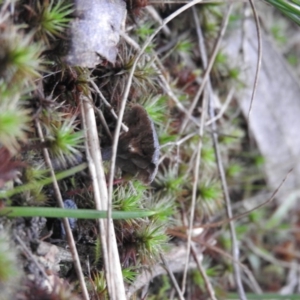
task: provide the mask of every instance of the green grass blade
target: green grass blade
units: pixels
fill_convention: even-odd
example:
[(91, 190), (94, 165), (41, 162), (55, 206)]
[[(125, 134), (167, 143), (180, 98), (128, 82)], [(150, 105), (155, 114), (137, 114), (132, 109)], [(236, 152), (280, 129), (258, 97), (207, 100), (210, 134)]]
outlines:
[[(0, 216), (15, 217), (36, 217), (36, 216), (52, 218), (61, 218), (68, 217), (66, 218), (87, 219), (98, 219), (107, 218), (107, 211), (101, 211), (90, 209), (67, 209), (47, 207), (5, 207), (0, 210)], [(157, 213), (154, 211), (144, 211), (134, 211), (130, 212), (118, 211), (112, 211), (112, 219), (130, 219), (146, 217), (152, 216)]]
[(290, 1), (288, 0), (264, 0), (268, 3), (272, 5), (276, 8), (278, 9), (285, 15), (300, 26), (300, 1), (298, 0), (294, 0)]
[[(48, 177), (44, 179), (37, 182), (32, 182), (19, 186), (16, 187), (11, 190), (6, 190), (0, 191), (0, 199), (3, 198), (8, 198), (16, 194), (33, 189), (37, 184), (42, 185), (47, 185), (53, 182), (52, 177)], [(85, 169), (87, 166), (86, 162), (77, 166), (65, 171), (56, 174), (55, 176), (57, 180), (61, 180), (62, 179), (70, 176)]]

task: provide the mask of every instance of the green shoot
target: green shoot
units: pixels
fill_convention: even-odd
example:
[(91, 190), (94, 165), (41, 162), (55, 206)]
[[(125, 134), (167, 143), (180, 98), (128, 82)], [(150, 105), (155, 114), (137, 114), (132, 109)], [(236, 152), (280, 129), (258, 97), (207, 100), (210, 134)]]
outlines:
[(130, 283), (134, 282), (134, 281), (138, 274), (138, 272), (133, 269), (135, 268), (129, 267), (124, 269), (123, 268), (122, 272), (124, 280), (125, 281), (128, 283)]
[(137, 248), (138, 256), (141, 258), (141, 262), (144, 263), (148, 262), (150, 263), (158, 260), (160, 254), (163, 250), (163, 247), (167, 244), (168, 238), (164, 231), (165, 231), (165, 226), (157, 222), (154, 221), (149, 224), (142, 225), (140, 229), (139, 228), (136, 234), (137, 244)]
[(76, 156), (81, 154), (79, 150), (82, 146), (83, 140), (83, 132), (81, 131), (74, 132), (75, 125), (76, 121), (75, 120), (75, 116), (70, 119), (65, 120), (58, 124), (52, 124), (51, 128), (47, 127), (48, 131), (47, 137), (50, 142), (50, 146), (49, 148), (50, 152), (53, 156), (57, 158), (64, 164), (66, 163), (66, 159), (71, 162), (76, 161)]
[(26, 85), (33, 82), (33, 80), (40, 76), (39, 71), (43, 69), (41, 65), (42, 61), (40, 57), (43, 48), (37, 43), (33, 43), (31, 34), (24, 35), (18, 27), (8, 26), (0, 33), (0, 42), (1, 46), (0, 51), (0, 80), (4, 79), (11, 88), (16, 84), (19, 86)]
[(38, 31), (47, 43), (48, 41), (47, 36), (53, 39), (56, 37), (60, 37), (63, 30), (68, 26), (71, 19), (69, 16), (73, 11), (73, 7), (72, 9), (73, 4), (67, 3), (66, 1), (62, 0), (57, 1), (51, 0), (48, 5), (43, 4), (42, 6), (38, 1), (38, 11), (37, 16), (38, 20), (36, 22), (39, 24)]
[(28, 130), (29, 114), (28, 110), (23, 109), (17, 105), (15, 107), (9, 103), (2, 102), (0, 105), (0, 140), (3, 146), (10, 150), (13, 154), (19, 147), (19, 141), (26, 142), (26, 130)]

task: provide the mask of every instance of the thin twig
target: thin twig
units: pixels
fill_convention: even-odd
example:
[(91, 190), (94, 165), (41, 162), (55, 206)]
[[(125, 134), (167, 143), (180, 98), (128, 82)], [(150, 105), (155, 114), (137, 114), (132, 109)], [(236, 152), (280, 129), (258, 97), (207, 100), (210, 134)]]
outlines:
[(203, 112), (199, 129), (199, 139), (196, 150), (196, 160), (194, 166), (193, 187), (192, 194), (192, 198), (190, 210), (189, 223), (189, 230), (187, 242), (187, 246), (186, 263), (185, 265), (186, 267), (183, 273), (182, 286), (182, 293), (184, 293), (186, 282), (187, 274), (187, 270), (191, 247), (192, 235), (195, 209), (197, 196), (198, 185), (200, 169), (201, 158), (201, 154), (203, 142), (203, 136), (205, 124), (205, 119), (206, 113), (208, 106), (208, 97), (204, 97), (204, 99), (202, 103), (202, 110)]
[(217, 300), (216, 296), (215, 298), (215, 293), (213, 288), (206, 273), (204, 268), (203, 268), (202, 264), (197, 255), (197, 252), (193, 243), (191, 246), (191, 249), (193, 256), (194, 259), (200, 272), (205, 283), (205, 285), (211, 300)]
[(255, 6), (253, 0), (249, 0), (249, 2), (251, 6), (255, 20), (256, 28), (257, 32), (258, 46), (258, 55), (256, 69), (254, 82), (253, 87), (250, 104), (248, 115), (247, 117), (249, 121), (255, 95), (257, 88), (259, 75), (261, 67), (262, 59), (262, 45), (261, 32), (259, 20)]
[(133, 78), (134, 73), (136, 69), (138, 62), (144, 53), (147, 47), (163, 27), (180, 14), (189, 8), (197, 4), (202, 2), (202, 0), (194, 0), (189, 3), (183, 6), (177, 10), (164, 20), (163, 22), (155, 31), (146, 41), (134, 60), (132, 67), (129, 73), (128, 79), (123, 96), (121, 102), (118, 119), (116, 126), (115, 132), (112, 149), (112, 155), (111, 159), (110, 172), (108, 194), (108, 223), (111, 219), (112, 201), (113, 187), (113, 182), (115, 170), (115, 165), (117, 153), (118, 142), (120, 133), (121, 125), (123, 118), (126, 104), (127, 100), (130, 90)]
[[(256, 246), (255, 245), (250, 239), (245, 239), (244, 241), (248, 248), (256, 255), (262, 258), (273, 265), (279, 266), (285, 268), (292, 268), (293, 266), (291, 263), (277, 259), (263, 250), (262, 250)], [(300, 271), (300, 265), (298, 265), (297, 268), (298, 271)]]
[(166, 153), (160, 157), (158, 164), (159, 165), (161, 164), (169, 152), (170, 154), (172, 150), (175, 146), (178, 148), (185, 142), (189, 139), (195, 136), (198, 133), (192, 133), (174, 142), (169, 142), (162, 145), (161, 145), (160, 149), (164, 148), (165, 147), (170, 147)]
[[(178, 295), (180, 300), (184, 300), (184, 297), (182, 292), (181, 291), (177, 281), (172, 271), (169, 267), (168, 263), (164, 257), (163, 254), (160, 254), (161, 259), (168, 274), (175, 289)], [(197, 258), (197, 253), (196, 256)]]
[(101, 122), (107, 134), (110, 138), (111, 140), (112, 138), (112, 136), (107, 124), (107, 123), (102, 112), (99, 108), (95, 107), (96, 111), (98, 114)]
[(236, 88), (232, 87), (229, 92), (223, 105), (220, 111), (215, 117), (214, 119), (211, 119), (207, 121), (205, 125), (208, 126), (214, 122), (215, 122), (221, 118), (225, 112), (229, 105), (233, 97), (235, 90), (235, 89)]
[[(72, 255), (76, 272), (82, 291), (84, 299), (88, 300), (89, 296), (82, 270), (79, 257), (73, 236), (71, 228), (67, 217), (62, 219), (67, 239)], [(63, 200), (60, 191), (58, 183), (56, 179), (55, 174), (50, 157), (48, 150), (45, 148), (43, 148), (43, 153), (46, 165), (48, 166), (53, 182), (53, 186), (56, 199), (59, 207), (64, 208)], [(40, 123), (36, 118), (36, 126), (38, 133), (40, 139), (43, 144), (45, 140)]]
[[(202, 114), (201, 121), (199, 129), (199, 134), (200, 138), (197, 147), (197, 153), (194, 171), (193, 189), (192, 194), (192, 199), (190, 216), (188, 234), (187, 243), (187, 247), (186, 266), (188, 265), (188, 261), (190, 252), (192, 236), (193, 223), (195, 206), (197, 194), (199, 174), (199, 171), (201, 159), (202, 142), (202, 138), (204, 131), (205, 119), (206, 113), (208, 106), (209, 96), (204, 98), (202, 104)], [(205, 84), (204, 77), (203, 79), (204, 82), (198, 91), (196, 96), (195, 96), (193, 104), (192, 103), (193, 108), (189, 110), (189, 116), (191, 116), (191, 113), (196, 105), (198, 101), (197, 101), (200, 95), (198, 96), (200, 89), (202, 94)], [(182, 291), (184, 291), (186, 282), (187, 270), (186, 268), (183, 274), (182, 287)], [(199, 30), (200, 26), (198, 19), (196, 15), (196, 10), (193, 6), (193, 9), (192, 9), (196, 23), (197, 31)], [(203, 37), (198, 34), (198, 38), (200, 50), (200, 53), (202, 53), (201, 48), (203, 44)], [(208, 67), (205, 69), (207, 70), (206, 77), (209, 78), (209, 74), (210, 68)], [(181, 130), (185, 128), (185, 125), (182, 125)], [(183, 122), (187, 124), (188, 118)], [(213, 54), (211, 61), (212, 62), (214, 61)]]
[[(212, 93), (208, 93), (208, 97), (204, 97), (202, 104), (202, 112), (201, 125), (199, 128), (199, 134), (200, 138), (199, 142), (197, 146), (197, 153), (195, 165), (195, 169), (193, 185), (192, 198), (190, 217), (189, 224), (189, 231), (187, 243), (188, 251), (187, 249), (186, 266), (189, 258), (191, 244), (193, 224), (194, 212), (196, 200), (198, 186), (199, 172), (200, 163), (201, 159), (202, 139), (203, 134), (204, 130), (205, 121), (205, 117), (208, 106), (208, 103)], [(224, 34), (225, 30), (222, 28), (220, 32), (218, 40), (214, 48), (215, 54), (213, 54), (211, 59), (209, 63), (211, 66), (207, 66), (207, 58), (203, 41), (203, 38), (196, 12), (195, 8), (193, 8), (193, 13), (195, 18), (198, 35), (199, 46), (200, 48), (200, 52), (202, 55), (203, 62), (206, 69), (206, 75), (203, 76), (209, 79), (209, 73), (215, 56), (220, 43), (221, 38)], [(202, 85), (203, 87), (199, 89), (192, 105), (192, 106), (189, 111), (190, 115), (197, 103), (200, 95), (205, 86), (205, 82), (203, 77), (204, 82)], [(186, 268), (183, 274), (182, 286), (182, 290), (184, 291), (187, 272)], [(229, 11), (223, 22), (222, 21), (223, 25), (226, 29), (226, 21), (229, 18), (230, 10)], [(181, 126), (181, 130), (184, 129), (185, 125)], [(209, 85), (210, 88), (210, 82)]]
[(196, 135), (196, 133), (190, 133), (190, 134), (174, 142), (169, 142), (164, 144), (160, 146), (160, 150), (161, 149), (165, 147), (172, 146), (179, 146), (188, 140)]
[(42, 268), (37, 260), (30, 250), (28, 248), (26, 245), (19, 236), (18, 234), (14, 233), (14, 236), (18, 242), (21, 246), (24, 252), (26, 253), (27, 257), (29, 257), (37, 267), (38, 269), (46, 280), (51, 284), (50, 280), (49, 279), (49, 275), (48, 277), (44, 269)]
[[(203, 247), (216, 252), (221, 255), (231, 260), (232, 262), (236, 262), (244, 271), (248, 276), (249, 280), (252, 284), (253, 289), (256, 293), (261, 294), (262, 294), (262, 290), (256, 281), (256, 280), (252, 273), (248, 268), (245, 264), (244, 266), (240, 261), (235, 261), (231, 255), (223, 250), (213, 245), (208, 241), (203, 242), (198, 240), (198, 237), (193, 237), (192, 239), (194, 243), (200, 244)], [(187, 239), (187, 235), (186, 234), (181, 232), (181, 230), (176, 230), (170, 229), (166, 232), (171, 235), (185, 240)]]
[[(212, 122), (212, 136), (215, 153), (218, 170), (221, 181), (222, 188), (223, 194), (225, 201), (226, 209), (228, 218), (231, 219), (232, 217), (232, 213), (230, 203), (230, 198), (227, 184), (226, 177), (223, 165), (219, 146), (218, 141), (218, 135), (216, 132), (216, 124)], [(239, 260), (239, 251), (238, 244), (236, 236), (235, 227), (233, 221), (230, 221), (229, 224), (231, 236), (232, 248), (232, 254), (235, 260)], [(236, 263), (233, 264), (234, 269), (235, 279), (237, 286), (239, 296), (241, 300), (247, 299), (244, 290), (241, 279), (239, 265)], [(212, 105), (210, 105), (209, 113), (212, 120), (215, 117), (214, 112)]]
[[(222, 117), (231, 101), (232, 100), (235, 89), (233, 88), (232, 87), (220, 111), (216, 117), (212, 120), (208, 120), (205, 124), (205, 126), (209, 126), (211, 123), (216, 121)], [(195, 136), (198, 133), (190, 133), (190, 134), (174, 142), (169, 142), (164, 144), (160, 146), (161, 149), (167, 147), (171, 146), (171, 149), (168, 150), (169, 154), (170, 152), (174, 146), (179, 146), (186, 141), (191, 138)], [(160, 158), (159, 163), (160, 164), (164, 159), (166, 155), (166, 154)]]
[[(188, 115), (188, 112), (182, 104), (171, 88), (169, 83), (164, 74), (168, 74), (161, 62), (156, 53), (154, 52), (153, 54), (155, 59), (155, 63), (151, 63), (154, 69), (158, 74), (158, 79), (159, 77), (161, 87), (174, 102), (179, 110), (186, 115)], [(137, 50), (137, 51), (141, 51), (141, 49), (139, 45), (132, 39), (127, 35), (122, 33), (121, 35), (125, 40), (125, 41)], [(200, 125), (199, 121), (191, 115), (189, 118), (195, 125), (199, 127)]]
[[(211, 125), (212, 133), (212, 137), (215, 153), (219, 174), (221, 181), (222, 189), (225, 201), (228, 219), (232, 219), (232, 213), (230, 205), (230, 198), (227, 185), (225, 173), (223, 166), (218, 142), (217, 128), (215, 121)], [(203, 41), (203, 37), (201, 29), (199, 22), (197, 17), (195, 17), (196, 25), (198, 21), (197, 32), (199, 41), (200, 51), (204, 67), (208, 70), (210, 70), (212, 66), (213, 61), (217, 51), (220, 45), (221, 39), (224, 35), (226, 30), (232, 8), (232, 3), (228, 9), (226, 14), (222, 22), (221, 29), (219, 33), (218, 38), (213, 51), (212, 57), (207, 65), (207, 56), (205, 47)], [(240, 273), (240, 268), (236, 261), (239, 261), (239, 250), (235, 230), (233, 221), (230, 221), (229, 224), (231, 236), (232, 246), (232, 255), (235, 261), (233, 264), (234, 270), (235, 279), (240, 299), (245, 300), (246, 297), (242, 283)], [(212, 97), (210, 97), (209, 108), (209, 115), (211, 120), (215, 119), (214, 109), (212, 101)], [(212, 88), (209, 82), (208, 89), (211, 96), (212, 93)], [(203, 80), (204, 78), (209, 79), (209, 73), (205, 72)], [(198, 98), (195, 97), (195, 101), (194, 105), (196, 105)], [(190, 109), (191, 113), (194, 108), (193, 105)], [(200, 91), (200, 87), (197, 94), (201, 95)], [(195, 11), (193, 16), (196, 16)]]
[[(217, 232), (209, 237), (209, 239), (204, 242), (201, 240), (197, 239), (196, 243), (198, 243), (202, 246), (218, 253), (225, 257), (229, 258), (232, 261), (234, 261), (233, 257), (228, 253), (221, 249), (220, 249), (212, 244), (216, 241), (215, 239), (222, 234), (222, 230), (217, 233)], [(243, 270), (248, 277), (249, 281), (248, 282), (249, 285), (255, 293), (260, 294), (264, 293), (263, 292), (261, 288), (257, 282), (255, 277), (248, 267), (249, 266), (245, 265), (239, 261), (235, 261)]]
[(199, 227), (202, 228), (211, 228), (218, 227), (222, 225), (228, 224), (229, 222), (234, 221), (248, 215), (252, 212), (255, 211), (260, 208), (267, 205), (269, 203), (273, 201), (281, 188), (287, 179), (290, 174), (293, 170), (294, 169), (290, 169), (280, 184), (271, 195), (267, 200), (251, 209), (245, 212), (231, 218), (228, 218), (224, 220), (210, 224), (205, 224)]
[(194, 15), (194, 19), (196, 23), (196, 27), (201, 57), (203, 61), (203, 66), (205, 69), (202, 79), (201, 84), (198, 89), (196, 94), (190, 107), (188, 111), (188, 114), (183, 121), (180, 129), (180, 133), (184, 132), (185, 129), (188, 122), (191, 118), (194, 110), (205, 87), (206, 83), (209, 78), (210, 73), (214, 63), (221, 44), (222, 39), (225, 33), (225, 31), (227, 27), (226, 22), (227, 18), (223, 18), (219, 33), (213, 48), (211, 56), (208, 62), (207, 61), (207, 56), (206, 54), (204, 59), (203, 51), (205, 51), (205, 47), (203, 41), (200, 24), (198, 18), (197, 19)]
[[(160, 24), (162, 24), (162, 20), (161, 17), (157, 11), (153, 6), (146, 6), (146, 9), (148, 13), (154, 20)], [(171, 34), (171, 30), (166, 26), (164, 26), (162, 30), (167, 37), (169, 37)]]
[[(219, 146), (218, 141), (218, 137), (217, 133), (213, 132), (212, 134), (213, 142), (216, 158), (219, 174), (221, 181), (222, 189), (226, 207), (227, 215), (228, 219), (232, 219), (232, 213), (230, 203), (230, 198), (224, 168), (222, 164), (222, 160)], [(234, 221), (230, 221), (229, 224), (231, 236), (232, 248), (232, 255), (237, 262), (239, 259), (239, 251), (237, 239), (235, 230)], [(240, 299), (244, 300), (246, 297), (242, 283), (240, 275), (240, 269), (238, 264), (234, 263), (233, 265), (234, 269), (235, 279), (237, 286)], [(209, 109), (211, 118), (214, 118), (213, 108), (211, 106), (210, 111)], [(211, 124), (214, 131), (216, 128), (215, 122)]]
[[(151, 282), (154, 277), (164, 274), (166, 274), (166, 270), (163, 267), (161, 263), (156, 263), (150, 268), (152, 269), (147, 268), (143, 268), (138, 274), (136, 279), (128, 288), (127, 295), (127, 299), (132, 299), (133, 294), (135, 293), (150, 282)], [(174, 244), (169, 251), (165, 254), (164, 258), (165, 258), (170, 269), (172, 273), (181, 273), (184, 267), (184, 260), (186, 253), (186, 246), (182, 244), (176, 245)], [(189, 270), (198, 268), (194, 260), (189, 260)], [(196, 249), (198, 255), (200, 260), (202, 257), (202, 252), (198, 249)]]
[[(99, 95), (103, 102), (110, 110), (110, 111), (115, 119), (116, 119), (117, 121), (118, 117), (116, 113), (111, 105), (106, 99), (96, 84), (93, 80), (90, 80), (90, 82), (93, 87)], [(124, 124), (122, 123), (121, 125), (123, 130), (127, 132), (128, 131), (128, 127)]]
[(233, 257), (229, 254), (221, 249), (213, 245), (208, 242), (196, 241), (199, 243), (203, 246), (204, 246), (210, 250), (214, 251), (229, 259), (233, 262), (237, 263), (243, 270), (247, 275), (251, 284), (252, 284), (253, 291), (258, 294), (262, 294), (263, 292), (261, 288), (257, 282), (255, 277), (248, 267), (240, 262), (241, 261), (235, 261)]

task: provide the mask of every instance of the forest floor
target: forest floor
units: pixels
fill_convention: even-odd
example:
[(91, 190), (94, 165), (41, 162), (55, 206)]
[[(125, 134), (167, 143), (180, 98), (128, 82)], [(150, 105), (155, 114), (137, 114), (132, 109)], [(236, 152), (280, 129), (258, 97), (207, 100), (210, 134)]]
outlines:
[[(225, 50), (227, 37), (248, 18), (253, 18), (251, 9), (243, 4), (197, 4), (183, 11), (184, 4), (149, 3), (145, 1), (115, 1), (98, 6), (91, 0), (86, 12), (79, 13), (69, 1), (1, 0), (0, 5), (0, 283), (0, 299), (125, 299), (125, 292), (127, 299), (241, 299), (243, 294), (249, 299), (281, 299), (280, 294), (293, 294), (300, 290), (296, 279), (299, 275), (298, 258), (300, 215), (298, 209), (288, 210), (274, 200), (277, 192), (269, 186), (265, 168), (265, 161), (249, 128), (247, 116), (243, 113), (237, 92), (248, 84), (241, 79), (243, 64), (228, 57)], [(297, 73), (299, 41), (286, 49), (286, 37), (296, 32), (295, 25), (262, 3), (258, 10), (261, 21), (261, 30), (270, 35), (286, 60)], [(112, 211), (113, 223), (100, 216), (89, 215), (95, 209)], [(104, 25), (106, 13), (112, 14), (113, 25)], [(93, 41), (99, 37), (101, 50), (95, 54)], [(116, 153), (116, 166), (110, 162)], [(115, 140), (119, 145), (114, 153)], [(55, 210), (59, 206), (66, 210)], [(122, 33), (117, 31), (120, 24)], [(126, 12), (126, 20), (121, 19)]]

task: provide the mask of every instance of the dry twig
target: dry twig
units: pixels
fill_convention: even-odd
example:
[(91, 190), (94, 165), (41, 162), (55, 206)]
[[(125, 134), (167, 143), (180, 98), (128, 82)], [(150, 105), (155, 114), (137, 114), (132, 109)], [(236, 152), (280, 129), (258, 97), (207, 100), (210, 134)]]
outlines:
[[(82, 94), (81, 97), (81, 104), (82, 116), (86, 137), (86, 151), (90, 173), (92, 178), (94, 195), (96, 209), (101, 210), (108, 210), (108, 198), (106, 181), (103, 168), (100, 148), (94, 110), (90, 100), (92, 96), (88, 97)], [(112, 219), (104, 220), (106, 219), (99, 219), (99, 228), (101, 244), (103, 253), (102, 253), (105, 265), (106, 277), (109, 295), (113, 299), (125, 299), (125, 291), (120, 263), (119, 256)]]
[[(89, 300), (89, 296), (85, 282), (79, 257), (73, 236), (71, 228), (67, 217), (62, 219), (67, 239), (72, 255), (76, 272), (82, 291), (84, 299)], [(55, 174), (50, 157), (48, 150), (45, 148), (43, 148), (43, 152), (45, 161), (50, 171), (51, 176), (53, 181), (53, 186), (56, 199), (58, 203), (59, 207), (64, 208), (63, 200), (60, 191), (58, 183), (56, 179)], [(36, 120), (36, 126), (38, 133), (40, 139), (43, 144), (45, 141), (41, 126), (37, 118)]]
[(184, 300), (184, 297), (182, 292), (181, 291), (177, 281), (173, 273), (168, 264), (168, 263), (162, 254), (160, 256), (164, 265), (165, 268), (169, 276), (178, 295), (180, 300)]
[(255, 95), (257, 88), (259, 75), (261, 67), (262, 59), (262, 43), (260, 25), (259, 20), (255, 6), (253, 0), (249, 0), (249, 2), (251, 6), (255, 20), (256, 27), (257, 31), (258, 47), (258, 54), (257, 63), (253, 88), (252, 92), (250, 105), (248, 115), (248, 121), (249, 121)]

